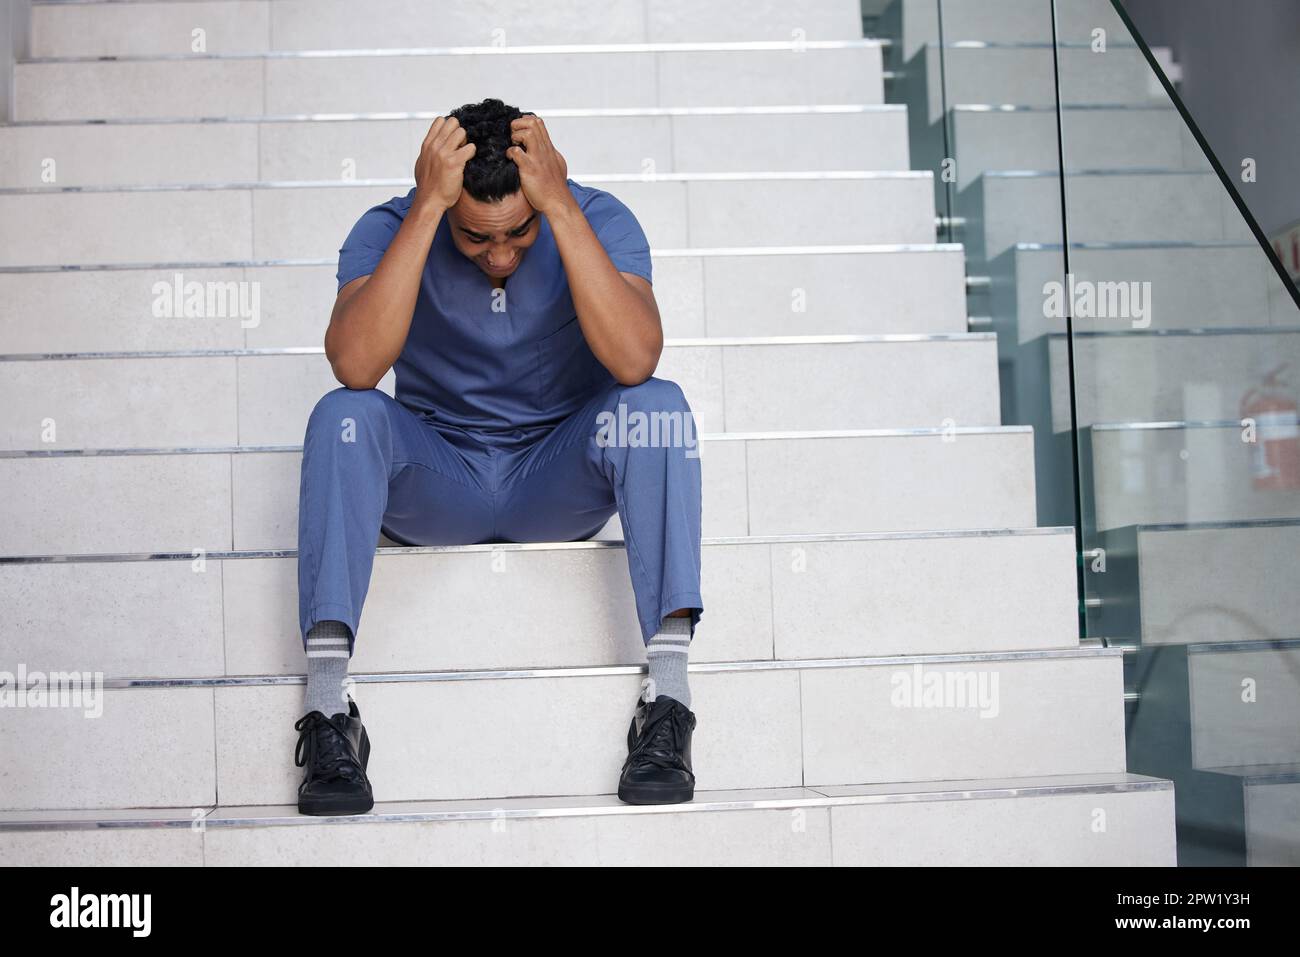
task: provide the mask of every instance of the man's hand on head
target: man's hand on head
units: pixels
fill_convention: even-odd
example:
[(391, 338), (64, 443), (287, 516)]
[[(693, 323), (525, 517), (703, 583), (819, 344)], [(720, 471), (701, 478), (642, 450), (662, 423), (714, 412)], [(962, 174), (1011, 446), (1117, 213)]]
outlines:
[(531, 206), (544, 215), (552, 215), (575, 204), (567, 183), (567, 164), (563, 157), (555, 148), (543, 121), (534, 114), (512, 120), (511, 127), (513, 145), (506, 151), (508, 156), (519, 168), (522, 191)]
[(511, 121), (511, 137), (514, 144), (505, 153), (518, 166), (524, 200), (547, 218), (562, 261), (581, 331), (594, 356), (622, 384), (635, 385), (645, 381), (655, 371), (663, 346), (662, 325), (650, 284), (638, 275), (619, 272), (568, 186), (567, 165), (552, 143), (542, 119), (530, 114)]
[(427, 208), (432, 207), (440, 213), (455, 205), (462, 191), (465, 164), (475, 155), (476, 145), (467, 141), (467, 134), (455, 117), (438, 117), (433, 122), (423, 142), (415, 167), (416, 193), (414, 202)]

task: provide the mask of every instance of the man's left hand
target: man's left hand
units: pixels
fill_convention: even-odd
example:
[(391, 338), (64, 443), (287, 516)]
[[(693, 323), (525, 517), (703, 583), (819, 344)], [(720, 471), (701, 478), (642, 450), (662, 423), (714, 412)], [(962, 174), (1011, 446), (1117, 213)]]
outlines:
[(554, 214), (573, 204), (574, 200), (567, 184), (567, 163), (552, 143), (543, 121), (535, 115), (527, 115), (514, 120), (511, 125), (513, 145), (507, 151), (507, 156), (515, 162), (519, 168), (522, 189), (526, 199), (533, 208), (544, 215)]

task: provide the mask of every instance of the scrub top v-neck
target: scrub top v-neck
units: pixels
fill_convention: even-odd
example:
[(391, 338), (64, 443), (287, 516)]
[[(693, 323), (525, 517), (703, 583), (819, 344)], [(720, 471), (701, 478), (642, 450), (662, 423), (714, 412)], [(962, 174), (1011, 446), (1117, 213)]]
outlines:
[[(614, 379), (592, 354), (583, 337), (554, 235), (545, 217), (539, 215), (539, 235), (501, 289), (454, 245), (449, 218), (444, 215), (435, 233), (424, 271), (407, 341), (395, 365), (397, 400), (438, 426), (479, 435), (487, 441), (510, 441), (545, 432), (579, 408), (598, 390), (609, 386)], [(651, 258), (646, 236), (630, 209), (609, 193), (568, 180), (569, 188), (616, 268), (651, 281)], [(367, 211), (354, 226), (339, 252), (338, 287), (374, 271), (413, 202), (415, 189)]]

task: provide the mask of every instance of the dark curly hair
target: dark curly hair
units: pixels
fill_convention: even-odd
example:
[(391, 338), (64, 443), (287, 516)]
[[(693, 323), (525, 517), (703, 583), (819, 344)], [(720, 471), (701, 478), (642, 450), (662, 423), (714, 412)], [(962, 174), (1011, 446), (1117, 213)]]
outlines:
[(468, 141), (476, 145), (476, 153), (465, 165), (463, 188), (472, 198), (484, 202), (495, 202), (520, 190), (520, 180), (517, 166), (505, 153), (511, 145), (511, 121), (525, 115), (532, 115), (492, 97), (479, 103), (467, 104), (451, 111), (449, 115), (456, 118), (466, 132)]

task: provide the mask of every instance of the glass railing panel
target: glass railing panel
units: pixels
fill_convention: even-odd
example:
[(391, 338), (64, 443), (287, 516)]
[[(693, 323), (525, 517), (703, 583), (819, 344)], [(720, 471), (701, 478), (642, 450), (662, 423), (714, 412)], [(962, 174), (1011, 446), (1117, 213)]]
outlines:
[[(1039, 524), (1074, 525), (1076, 509), (1072, 447), (1050, 429), (1050, 408), (1040, 400), (1045, 386), (1047, 334), (1064, 330), (1064, 325), (1043, 323), (1042, 283), (1064, 275), (1059, 168), (1059, 146), (1051, 0), (894, 0), (882, 23), (888, 23), (894, 45), (896, 78), (890, 88), (892, 100), (908, 104), (913, 167), (934, 172), (941, 237), (964, 245), (968, 277), (968, 310), (972, 328), (998, 332), (1003, 423), (1035, 426)], [(1103, 166), (1109, 159), (1100, 147), (1091, 161)]]
[(1067, 277), (1044, 312), (1043, 391), (1055, 437), (1077, 441), (1087, 635), (1130, 648), (1127, 664), (1129, 771), (1174, 779), (1177, 797), (1180, 864), (1300, 863), (1300, 822), (1282, 813), (1300, 798), (1300, 566), (1300, 430), (1295, 413), (1300, 376), (1300, 310), (1226, 181), (1200, 146), (1171, 95), (1151, 62), (1109, 0), (1057, 0)]

